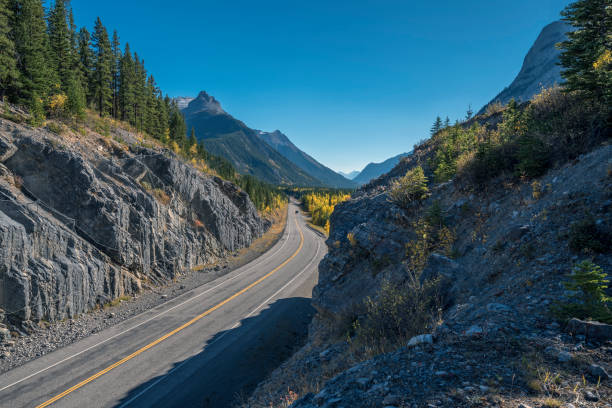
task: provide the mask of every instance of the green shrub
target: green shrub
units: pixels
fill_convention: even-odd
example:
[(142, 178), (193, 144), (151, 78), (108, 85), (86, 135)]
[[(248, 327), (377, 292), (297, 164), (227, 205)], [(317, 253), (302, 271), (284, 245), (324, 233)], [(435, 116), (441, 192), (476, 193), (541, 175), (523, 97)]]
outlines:
[(429, 208), (427, 209), (426, 218), (427, 223), (431, 226), (441, 227), (444, 223), (444, 219), (442, 210), (441, 205), (439, 200), (435, 200)]
[(423, 169), (419, 166), (415, 167), (415, 168), (408, 170), (404, 176), (393, 182), (389, 194), (390, 199), (398, 205), (405, 208), (409, 207), (412, 204), (426, 198), (429, 194), (429, 190), (427, 186), (428, 181), (424, 174)]
[(64, 128), (62, 125), (55, 122), (48, 122), (46, 126), (47, 129), (52, 132), (58, 135), (60, 135), (64, 132)]
[(533, 178), (538, 177), (544, 174), (550, 166), (550, 149), (543, 141), (536, 137), (531, 135), (526, 135), (519, 138), (517, 142), (518, 146), (517, 153), (517, 159), (518, 163), (515, 166), (515, 175), (520, 177)]
[(465, 128), (460, 125), (452, 126), (444, 129), (435, 135), (436, 150), (433, 160), (429, 163), (434, 172), (434, 180), (437, 182), (444, 182), (453, 178), (457, 174), (458, 158), (467, 152), (473, 151), (477, 145), (480, 136), (486, 130), (477, 123), (468, 128)]
[(593, 319), (605, 323), (612, 323), (612, 311), (609, 307), (612, 298), (608, 297), (605, 291), (608, 287), (609, 280), (607, 274), (603, 272), (602, 268), (590, 261), (583, 261), (575, 266), (572, 272), (568, 277), (568, 281), (563, 283), (566, 288), (574, 293), (567, 303), (557, 305), (554, 311), (561, 319), (567, 319), (575, 317), (582, 319)]
[(461, 174), (476, 185), (480, 185), (505, 173), (512, 173), (517, 163), (516, 154), (516, 145), (513, 143), (508, 143), (500, 144), (493, 140), (484, 142), (479, 145), (471, 162), (467, 163)]
[(414, 275), (407, 283), (395, 284), (385, 280), (374, 298), (368, 297), (365, 301), (365, 315), (354, 323), (355, 343), (359, 346), (370, 347), (380, 351), (385, 350), (387, 346), (393, 346), (415, 335), (431, 332), (439, 317), (439, 310), (438, 281), (428, 281), (421, 284)]
[(610, 234), (600, 228), (596, 223), (593, 217), (589, 216), (582, 220), (571, 224), (569, 239), (569, 246), (573, 251), (583, 253), (603, 253), (609, 251), (612, 245), (612, 241)]

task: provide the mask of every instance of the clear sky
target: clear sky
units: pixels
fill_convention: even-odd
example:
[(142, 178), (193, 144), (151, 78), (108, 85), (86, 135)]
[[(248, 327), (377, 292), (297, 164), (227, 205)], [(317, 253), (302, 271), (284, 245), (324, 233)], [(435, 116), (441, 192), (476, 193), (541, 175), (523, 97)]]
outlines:
[(315, 0), (302, 1), (282, 0), (207, 1), (71, 0), (77, 25), (91, 27), (98, 14), (109, 31), (117, 28), (122, 42), (128, 41), (133, 51), (138, 52), (164, 92), (172, 96), (195, 96), (202, 89), (214, 95), (228, 112), (251, 127), (269, 131), (280, 129), (300, 148), (331, 168), (344, 171), (359, 170), (372, 161), (378, 162), (402, 152), (410, 151), (416, 142), (428, 136), (428, 130), (436, 116), (462, 117), (470, 103), (477, 110), (511, 82), (520, 69), (524, 56), (542, 28), (556, 19), (570, 0), (413, 0), (393, 1), (389, 0), (351, 1)]

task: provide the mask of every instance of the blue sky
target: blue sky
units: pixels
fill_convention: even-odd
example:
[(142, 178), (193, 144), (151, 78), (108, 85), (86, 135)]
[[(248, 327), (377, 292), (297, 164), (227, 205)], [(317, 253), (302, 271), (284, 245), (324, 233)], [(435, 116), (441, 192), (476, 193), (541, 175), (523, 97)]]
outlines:
[(280, 129), (300, 148), (335, 170), (350, 171), (412, 149), (413, 144), (426, 137), (436, 115), (448, 116), (453, 120), (464, 115), (469, 103), (477, 110), (510, 83), (519, 70), (524, 56), (542, 28), (556, 19), (570, 0), (525, 0), (351, 1), (316, 0), (302, 1), (205, 1), (185, 0), (180, 2), (123, 0), (71, 0), (77, 25), (91, 27), (98, 14), (109, 31), (117, 28), (122, 42), (128, 41), (133, 51), (138, 52), (164, 92), (172, 96), (195, 96), (202, 89), (216, 97), (227, 111), (251, 127), (268, 131)]

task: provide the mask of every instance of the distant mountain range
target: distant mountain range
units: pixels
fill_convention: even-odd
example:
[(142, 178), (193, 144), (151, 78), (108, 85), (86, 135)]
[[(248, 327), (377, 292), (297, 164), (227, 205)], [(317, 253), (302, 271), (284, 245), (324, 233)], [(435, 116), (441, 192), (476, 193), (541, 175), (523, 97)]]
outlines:
[(185, 118), (188, 129), (194, 128), (197, 139), (203, 141), (208, 151), (228, 159), (240, 173), (253, 175), (266, 182), (278, 185), (315, 186), (342, 188), (356, 188), (356, 184), (318, 162), (313, 158), (299, 149), (281, 131), (267, 132), (252, 129), (223, 110), (221, 104), (212, 96), (203, 91), (196, 98), (182, 97), (175, 99)]
[[(194, 128), (198, 139), (203, 140), (206, 147), (211, 153), (224, 157), (230, 161), (240, 173), (253, 175), (267, 182), (278, 185), (321, 186), (340, 188), (355, 188), (390, 171), (409, 153), (403, 153), (379, 163), (370, 163), (360, 172), (354, 171), (348, 174), (334, 172), (298, 148), (281, 131), (267, 132), (252, 129), (223, 110), (220, 103), (213, 97), (202, 91), (197, 98), (185, 97), (174, 98), (184, 115), (189, 129)], [(484, 112), (489, 104), (497, 102), (504, 104), (513, 98), (519, 101), (529, 100), (543, 88), (562, 83), (561, 68), (558, 64), (560, 51), (554, 45), (566, 39), (566, 34), (572, 27), (561, 21), (557, 21), (545, 26), (524, 59), (523, 66), (514, 81), (481, 109), (480, 113)]]
[(286, 158), (310, 175), (321, 181), (324, 185), (337, 188), (354, 188), (357, 186), (354, 182), (335, 172), (317, 161), (309, 155), (297, 148), (288, 138), (288, 137), (278, 130), (271, 132), (267, 132), (259, 131), (259, 137), (263, 140)]
[(317, 186), (323, 184), (318, 180), (304, 171), (275, 150), (260, 138), (257, 131), (250, 128), (224, 111), (218, 101), (203, 91), (196, 98), (189, 102), (187, 106), (182, 110), (188, 129), (194, 128), (198, 140), (203, 140), (206, 149), (212, 153), (228, 159), (234, 166), (239, 173), (253, 175), (266, 182), (279, 185)]
[(540, 92), (544, 88), (563, 83), (561, 75), (561, 68), (558, 64), (559, 60), (560, 50), (556, 48), (556, 44), (566, 40), (566, 33), (573, 29), (571, 26), (561, 21), (556, 21), (544, 27), (526, 56), (521, 69), (519, 73), (512, 83), (502, 91), (477, 113), (483, 113), (490, 104), (497, 102), (505, 105), (513, 98), (518, 101), (527, 101)]
[(353, 180), (360, 172), (356, 170), (347, 173), (340, 171), (337, 172), (349, 180)]
[(401, 159), (402, 158), (407, 156), (411, 153), (403, 153), (396, 156), (390, 158), (380, 163), (370, 163), (352, 180), (359, 185), (367, 184), (370, 180), (377, 178), (382, 175), (390, 171), (394, 167), (398, 164)]

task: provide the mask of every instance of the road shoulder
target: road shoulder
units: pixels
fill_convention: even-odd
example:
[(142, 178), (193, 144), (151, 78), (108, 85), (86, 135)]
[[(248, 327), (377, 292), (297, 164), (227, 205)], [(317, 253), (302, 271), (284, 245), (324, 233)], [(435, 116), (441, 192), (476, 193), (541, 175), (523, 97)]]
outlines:
[(181, 276), (174, 282), (143, 291), (135, 296), (117, 299), (112, 305), (83, 314), (75, 318), (51, 323), (42, 321), (38, 326), (32, 325), (32, 333), (28, 335), (13, 333), (13, 340), (9, 343), (4, 343), (0, 351), (0, 374), (8, 371), (109, 328), (158, 306), (187, 292), (221, 277), (257, 259), (275, 245), (283, 235), (286, 228), (288, 205), (272, 216), (274, 222), (265, 234), (259, 238), (249, 247), (230, 255), (219, 263), (195, 268), (191, 272)]

